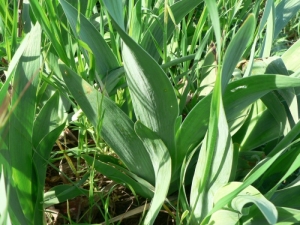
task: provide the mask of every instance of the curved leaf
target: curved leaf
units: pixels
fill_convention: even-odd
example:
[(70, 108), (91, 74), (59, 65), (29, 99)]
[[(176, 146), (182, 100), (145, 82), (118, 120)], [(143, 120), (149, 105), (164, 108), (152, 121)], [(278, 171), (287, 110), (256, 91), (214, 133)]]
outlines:
[(135, 124), (135, 130), (138, 135), (143, 142), (145, 147), (147, 151), (150, 156), (154, 169), (155, 173), (155, 189), (154, 196), (152, 200), (151, 205), (148, 212), (143, 224), (147, 225), (149, 224), (153, 224), (167, 196), (171, 179), (171, 159), (168, 150), (165, 145), (157, 134), (145, 126), (138, 120)]
[[(237, 213), (243, 214), (243, 209), (247, 203), (254, 203), (260, 210), (263, 214), (269, 223), (270, 224), (275, 224), (277, 220), (278, 216), (278, 213), (275, 206), (262, 195), (257, 189), (252, 186), (248, 186), (247, 188), (242, 191), (232, 200), (228, 206)], [(215, 200), (216, 203), (225, 196), (227, 195), (233, 190), (237, 189), (241, 184), (240, 182), (231, 182), (231, 183), (220, 189), (216, 195)], [(222, 224), (220, 222), (218, 223), (218, 217), (214, 217), (214, 213), (211, 218), (211, 222), (213, 221), (217, 223), (218, 224)], [(251, 217), (251, 214), (248, 216)]]
[[(158, 134), (165, 144), (169, 151), (173, 162), (175, 165), (179, 161), (175, 147), (175, 121), (178, 116), (178, 103), (171, 83), (162, 69), (149, 54), (145, 51), (116, 24), (116, 29), (120, 35), (124, 43), (123, 44), (122, 52), (128, 85), (136, 117), (146, 126)], [(113, 19), (117, 17), (110, 7), (107, 8)]]
[[(228, 85), (224, 94), (224, 106), (228, 121), (235, 119), (240, 112), (252, 103), (266, 94), (271, 91), (285, 88), (298, 87), (300, 86), (300, 79), (281, 75), (261, 75), (257, 76), (253, 76), (240, 79), (229, 84)], [(211, 95), (208, 96), (199, 101), (184, 120), (176, 135), (176, 143), (177, 149), (179, 155), (185, 155), (188, 150), (192, 149), (201, 142), (206, 132), (210, 111), (209, 107), (211, 99)]]
[[(98, 113), (103, 110), (104, 111), (104, 115), (101, 133), (102, 137), (106, 142), (116, 153), (128, 168), (129, 170), (153, 184), (155, 179), (152, 164), (148, 154), (141, 141), (136, 134), (134, 130), (134, 124), (124, 112), (113, 102), (108, 98), (97, 91), (90, 85), (65, 65), (60, 65), (63, 77), (67, 86), (75, 99), (94, 127), (98, 126), (100, 114), (99, 116)], [(101, 98), (103, 98), (102, 107), (100, 104)]]

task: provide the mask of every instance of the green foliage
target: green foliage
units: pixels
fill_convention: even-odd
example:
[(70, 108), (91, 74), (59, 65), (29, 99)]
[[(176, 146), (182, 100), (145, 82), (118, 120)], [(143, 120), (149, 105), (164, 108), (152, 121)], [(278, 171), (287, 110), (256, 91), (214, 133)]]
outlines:
[[(179, 224), (237, 224), (270, 224), (293, 223), (297, 220), (300, 208), (297, 199), (299, 188), (299, 174), (295, 173), (300, 168), (299, 153), (299, 107), (298, 102), (300, 87), (298, 55), (300, 50), (299, 36), (290, 38), (294, 28), (299, 26), (299, 20), (293, 18), (299, 13), (300, 3), (295, 0), (262, 1), (168, 0), (91, 1), (48, 0), (41, 3), (36, 0), (23, 3), (22, 17), (25, 24), (21, 28), (17, 0), (10, 4), (0, 0), (8, 9), (0, 8), (0, 71), (6, 78), (0, 88), (0, 163), (1, 167), (0, 196), (4, 203), (0, 208), (0, 223), (13, 224), (45, 224), (43, 212), (45, 208), (63, 202), (81, 195), (88, 196), (90, 204), (95, 204), (94, 170), (128, 188), (134, 193), (151, 200), (151, 204), (141, 219), (141, 224), (153, 224), (163, 206)], [(69, 179), (70, 185), (59, 185), (44, 193), (47, 166), (52, 165), (56, 153), (51, 153), (52, 147), (66, 126), (78, 129), (78, 148), (61, 151), (76, 176), (76, 182)], [(110, 223), (107, 207), (112, 190), (101, 194), (103, 198), (105, 223)], [(280, 45), (282, 38), (292, 42), (291, 46)], [(83, 160), (88, 169), (79, 170)], [(91, 145), (86, 141), (91, 137), (95, 144)], [(76, 169), (70, 157), (77, 159)], [(110, 156), (102, 147), (113, 152)], [(175, 195), (176, 207), (172, 200)], [(88, 183), (89, 190), (84, 189)]]

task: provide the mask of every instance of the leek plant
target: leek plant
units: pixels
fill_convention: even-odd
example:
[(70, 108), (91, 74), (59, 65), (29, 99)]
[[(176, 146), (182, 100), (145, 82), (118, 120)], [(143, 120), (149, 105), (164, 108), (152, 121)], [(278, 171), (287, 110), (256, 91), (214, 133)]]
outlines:
[[(82, 110), (93, 129), (91, 133), (97, 143), (102, 141), (116, 153), (118, 160), (82, 144), (76, 154), (94, 169), (116, 182), (126, 186), (135, 193), (152, 201), (141, 224), (154, 224), (161, 207), (167, 208), (177, 224), (234, 224), (268, 224), (294, 223), (299, 220), (299, 177), (295, 175), (300, 166), (299, 155), (299, 111), (298, 100), (300, 83), (299, 74), (300, 68), (297, 58), (299, 54), (300, 42), (296, 41), (282, 52), (273, 47), (282, 31), (300, 10), (300, 2), (295, 0), (261, 1), (252, 2), (248, 0), (232, 1), (198, 0), (164, 1), (144, 0), (112, 1), (108, 0), (80, 2), (68, 0), (49, 0), (41, 4), (36, 0), (22, 3), (28, 8), (26, 20), (32, 24), (25, 33), (11, 60), (0, 94), (1, 109), (1, 149), (0, 160), (2, 167), (0, 196), (6, 196), (4, 206), (0, 208), (0, 221), (13, 224), (43, 224), (43, 208), (82, 195), (92, 195), (93, 190), (87, 191), (81, 187), (90, 175), (86, 174), (72, 186), (61, 185), (43, 194), (45, 176), (51, 148), (68, 121), (67, 114), (70, 110)], [(13, 89), (11, 101), (7, 93), (11, 81)]]

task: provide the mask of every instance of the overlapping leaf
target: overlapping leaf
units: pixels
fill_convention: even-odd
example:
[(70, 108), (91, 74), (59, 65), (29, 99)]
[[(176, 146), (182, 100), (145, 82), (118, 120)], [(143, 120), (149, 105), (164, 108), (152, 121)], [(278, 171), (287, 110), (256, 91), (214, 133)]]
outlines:
[[(113, 150), (117, 153), (120, 158), (131, 171), (150, 182), (154, 184), (154, 174), (152, 165), (149, 156), (140, 140), (134, 132), (134, 124), (124, 112), (113, 102), (108, 98), (97, 91), (90, 85), (65, 65), (61, 65), (62, 74), (67, 86), (77, 102), (92, 124), (97, 128), (99, 121), (99, 117), (98, 113), (103, 109), (104, 115), (101, 133), (102, 137)], [(101, 98), (103, 98), (103, 103), (100, 105)]]

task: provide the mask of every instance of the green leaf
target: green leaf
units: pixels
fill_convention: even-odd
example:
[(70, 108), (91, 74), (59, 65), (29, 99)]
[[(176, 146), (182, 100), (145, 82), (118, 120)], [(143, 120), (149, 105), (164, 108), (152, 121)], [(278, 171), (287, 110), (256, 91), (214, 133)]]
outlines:
[(208, 220), (210, 215), (223, 207), (227, 204), (239, 193), (258, 179), (261, 175), (265, 173), (270, 166), (281, 156), (285, 153), (286, 149), (283, 149), (273, 156), (265, 159), (258, 164), (244, 180), (236, 189), (229, 193), (221, 199), (215, 204), (214, 208), (210, 213), (205, 219), (204, 222)]
[(145, 147), (147, 151), (150, 156), (154, 169), (155, 173), (155, 190), (151, 205), (148, 212), (143, 224), (147, 225), (149, 224), (153, 224), (167, 196), (171, 179), (171, 158), (169, 154), (168, 150), (163, 142), (157, 134), (145, 126), (138, 120), (135, 124), (135, 130), (138, 135), (143, 142)]
[(1, 214), (0, 220), (0, 224), (4, 224), (11, 225), (11, 222), (8, 208), (9, 200), (8, 198), (9, 194), (9, 188), (7, 191), (7, 186), (5, 181), (4, 174), (5, 174), (3, 169), (3, 165), (1, 165), (0, 172), (0, 199), (2, 200), (2, 204), (0, 204), (0, 216)]
[(286, 136), (282, 139), (268, 155), (268, 157), (274, 156), (276, 154), (283, 149), (288, 148), (290, 144), (297, 136), (300, 132), (300, 121), (299, 121)]
[[(260, 75), (240, 79), (229, 84), (228, 85), (224, 94), (224, 106), (228, 121), (233, 121), (239, 115), (241, 111), (260, 98), (269, 92), (275, 90), (300, 86), (300, 79), (296, 78), (278, 75)], [(199, 101), (196, 106), (192, 109), (183, 122), (176, 135), (176, 141), (177, 151), (187, 152), (187, 151), (192, 149), (201, 142), (206, 132), (209, 119), (209, 113), (210, 111), (209, 106), (211, 99), (211, 95), (208, 96)], [(184, 155), (185, 153), (177, 153)]]
[[(157, 62), (160, 56), (158, 51), (157, 50), (156, 46), (160, 47), (161, 50), (163, 45), (164, 44), (164, 40), (163, 36), (164, 32), (167, 32), (168, 38), (169, 39), (172, 35), (173, 32), (175, 28), (175, 24), (172, 21), (170, 17), (168, 17), (167, 27), (168, 27), (167, 31), (163, 31), (164, 23), (164, 13), (161, 13), (158, 18), (154, 20), (154, 22), (150, 25), (141, 42), (141, 45), (145, 50), (148, 54), (150, 54)], [(182, 1), (177, 1), (177, 2), (170, 6), (170, 8), (173, 13), (174, 17), (176, 20), (176, 24), (179, 24), (184, 17), (195, 8), (202, 2), (204, 1), (200, 0), (180, 0)]]
[[(120, 27), (116, 25), (116, 29), (124, 42), (123, 45), (122, 52), (128, 85), (136, 117), (146, 126), (158, 134), (165, 144), (169, 151), (173, 161), (176, 166), (179, 161), (175, 147), (175, 121), (178, 115), (178, 105), (172, 85), (162, 69), (148, 53), (146, 52), (123, 31)], [(115, 20), (116, 16), (108, 6), (108, 11)]]
[[(39, 143), (39, 145), (34, 149), (35, 151), (33, 157), (33, 162), (36, 173), (36, 181), (35, 181), (40, 188), (36, 190), (37, 199), (36, 200), (35, 208), (35, 212), (40, 212), (43, 207), (44, 197), (44, 189), (40, 187), (44, 187), (47, 173), (46, 174), (48, 163), (48, 159), (50, 158), (50, 154), (54, 144), (65, 127), (64, 123), (59, 126), (57, 123), (57, 127), (47, 133)], [(43, 216), (43, 214), (41, 213), (36, 213), (36, 216)]]
[(215, 0), (205, 0), (205, 3), (210, 16), (212, 26), (214, 31), (216, 42), (216, 52), (218, 59), (218, 65), (220, 65), (221, 55), (221, 45), (222, 47), (221, 40), (221, 34), (220, 19), (218, 11), (218, 6)]
[(300, 210), (300, 207), (298, 203), (300, 199), (299, 193), (300, 189), (300, 183), (299, 181), (287, 187), (276, 191), (272, 197), (270, 199), (274, 204), (278, 206), (291, 208), (295, 209)]
[(148, 188), (141, 183), (143, 182), (138, 182), (137, 183), (138, 179), (134, 179), (126, 174), (122, 171), (107, 163), (105, 163), (99, 160), (95, 160), (93, 157), (86, 155), (81, 156), (86, 160), (89, 165), (94, 165), (94, 168), (99, 172), (103, 174), (109, 178), (121, 184), (125, 184), (127, 187), (131, 188), (137, 193), (144, 197), (151, 198), (153, 197), (153, 191)]
[(69, 61), (67, 54), (62, 44), (63, 43), (64, 43), (61, 39), (61, 35), (60, 35), (56, 32), (59, 30), (56, 26), (55, 28), (56, 24), (57, 23), (51, 24), (45, 12), (41, 6), (38, 0), (30, 0), (30, 6), (35, 16), (35, 19), (40, 23), (43, 30), (51, 41), (51, 43), (57, 52), (63, 62), (68, 63)]
[(41, 140), (48, 134), (53, 130), (63, 123), (64, 123), (64, 118), (60, 118), (59, 115), (58, 109), (59, 99), (59, 93), (55, 92), (49, 99), (42, 108), (39, 113), (34, 122), (33, 133), (33, 147), (37, 147)]
[(104, 3), (111, 16), (112, 16), (117, 25), (123, 30), (125, 30), (124, 25), (123, 10), (123, 6), (124, 8), (122, 1), (117, 1), (103, 0)]
[[(41, 29), (38, 23), (36, 24), (29, 34), (29, 40), (15, 71), (13, 85), (14, 91), (12, 97), (12, 104), (14, 108), (10, 117), (9, 126), (9, 149), (11, 158), (12, 174), (17, 190), (17, 195), (25, 215), (29, 221), (34, 221), (34, 204), (36, 196), (35, 188), (40, 188), (36, 182), (35, 184), (34, 171), (32, 161), (33, 150), (32, 141), (32, 135), (33, 123), (35, 115), (36, 92), (37, 90), (40, 61), (41, 37)], [(42, 223), (42, 216), (36, 221), (36, 223)]]
[[(275, 224), (277, 220), (278, 214), (278, 213), (275, 206), (262, 195), (257, 189), (252, 186), (249, 186), (241, 192), (231, 201), (229, 205), (229, 209), (235, 210), (236, 214), (243, 214), (243, 209), (246, 205), (250, 203), (254, 203), (259, 209), (263, 214), (269, 223), (270, 224)], [(225, 196), (229, 194), (232, 190), (234, 190), (240, 186), (242, 184), (239, 182), (231, 182), (223, 188), (219, 189), (219, 190), (216, 195), (215, 200), (216, 203)], [(214, 217), (214, 213), (211, 218), (210, 222), (214, 222), (217, 224), (221, 224), (221, 222), (219, 217)], [(237, 215), (237, 219), (235, 222), (237, 223), (239, 219)], [(222, 218), (224, 223), (224, 219), (226, 218)], [(251, 214), (248, 216), (251, 217)]]
[[(253, 106), (251, 121), (246, 126), (247, 131), (241, 135), (244, 138), (240, 142), (240, 147), (241, 151), (248, 151), (267, 143), (283, 135), (283, 127), (286, 124), (278, 123), (270, 111), (263, 106), (263, 108), (257, 107), (255, 103)], [(258, 104), (262, 104), (261, 102)]]
[(224, 92), (227, 85), (237, 64), (240, 60), (247, 46), (252, 39), (252, 37), (254, 33), (256, 23), (255, 19), (254, 14), (250, 14), (246, 20), (238, 31), (234, 36), (229, 45), (224, 56), (222, 70), (222, 91)]
[[(297, 210), (292, 208), (280, 207), (276, 207), (276, 208), (278, 212), (278, 219), (276, 225), (288, 225), (295, 224), (299, 223), (300, 219), (300, 210)], [(262, 213), (256, 213), (253, 217), (243, 223), (245, 225), (257, 225), (266, 224), (267, 221)]]
[(299, 12), (300, 8), (300, 2), (297, 0), (283, 0), (276, 6), (275, 21), (275, 25), (274, 38), (276, 38), (281, 31), (295, 15)]
[(286, 67), (290, 73), (298, 71), (300, 68), (300, 66), (297, 60), (298, 57), (300, 53), (300, 40), (299, 40), (296, 42), (286, 51), (284, 53), (281, 57)]
[(82, 178), (82, 179), (72, 185), (66, 184), (62, 185), (58, 185), (52, 188), (44, 194), (44, 199), (45, 199), (43, 203), (45, 208), (52, 206), (52, 205), (61, 203), (81, 195), (88, 195), (88, 190), (78, 187), (81, 185), (88, 179), (89, 175), (87, 172)]
[[(105, 82), (107, 74), (114, 69), (118, 68), (120, 66), (115, 56), (109, 47), (104, 39), (92, 24), (80, 13), (80, 30), (77, 34), (76, 28), (78, 13), (76, 9), (65, 0), (60, 0), (60, 2), (73, 31), (74, 35), (79, 37), (83, 41), (88, 44), (93, 53), (95, 57), (95, 61), (96, 69), (99, 75), (98, 81)], [(111, 90), (112, 88), (109, 83), (107, 89)], [(115, 0), (110, 2), (116, 2)]]
[[(101, 134), (103, 138), (106, 142), (116, 153), (128, 168), (132, 172), (145, 179), (154, 185), (154, 174), (152, 164), (148, 154), (140, 139), (139, 139), (134, 130), (134, 124), (124, 112), (113, 102), (108, 98), (97, 91), (90, 85), (65, 65), (60, 65), (63, 77), (68, 88), (79, 105), (87, 117), (94, 127), (97, 127), (99, 122), (99, 112), (104, 112)], [(100, 102), (103, 97), (102, 106)]]
[[(216, 75), (217, 76), (211, 100), (208, 130), (202, 144), (201, 148), (192, 183), (190, 199), (191, 211), (192, 211), (190, 221), (195, 224), (199, 224), (210, 212), (213, 209), (215, 193), (222, 187), (227, 184), (230, 179), (233, 161), (233, 147), (223, 104), (222, 93), (222, 82), (224, 74), (221, 74), (219, 70), (217, 70)], [(217, 56), (221, 58), (221, 40), (219, 20), (216, 2), (214, 1), (206, 1), (207, 7), (212, 21), (217, 43)], [(218, 67), (221, 61), (220, 58), (218, 60)]]

